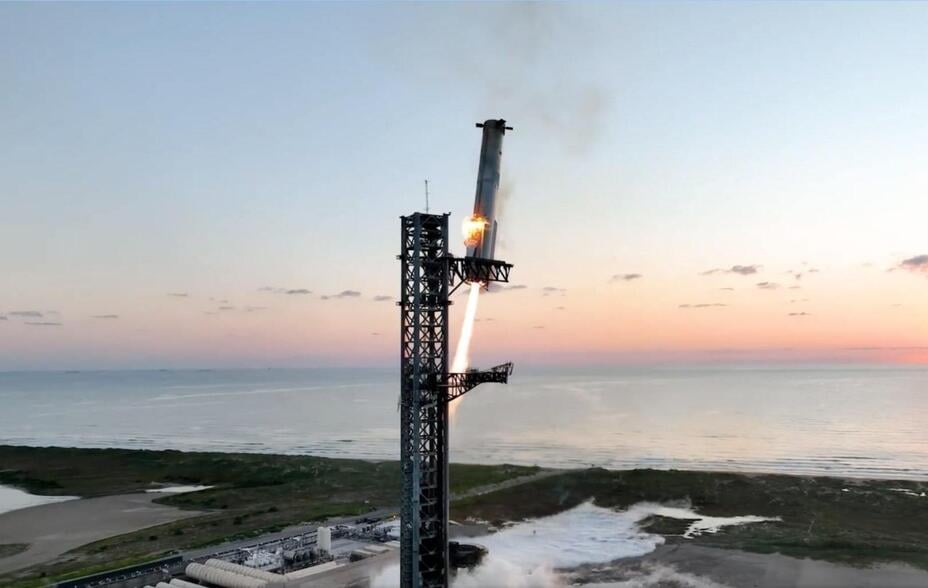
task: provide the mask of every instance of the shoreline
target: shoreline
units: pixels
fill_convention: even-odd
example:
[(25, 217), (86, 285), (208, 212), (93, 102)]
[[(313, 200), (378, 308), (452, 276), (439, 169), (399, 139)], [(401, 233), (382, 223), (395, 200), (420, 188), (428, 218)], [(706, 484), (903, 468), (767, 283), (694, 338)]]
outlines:
[[(614, 467), (589, 463), (572, 467), (554, 466), (517, 460), (483, 461), (454, 460), (455, 464), (470, 466), (490, 467), (507, 466), (530, 467), (568, 472), (586, 470), (591, 468), (612, 471), (626, 471), (643, 469), (670, 472), (697, 472), (711, 474), (766, 475), (788, 476), (799, 478), (827, 478), (868, 481), (928, 482), (928, 470), (919, 475), (915, 470), (908, 470), (914, 473), (909, 477), (892, 474), (880, 475), (867, 475), (857, 472), (842, 472), (827, 470), (812, 472), (806, 470), (780, 469), (722, 468), (680, 467), (670, 466), (650, 461), (645, 464), (632, 461), (627, 467)], [(373, 464), (398, 463), (398, 458), (385, 458), (340, 453), (334, 454), (323, 452), (280, 452), (269, 448), (266, 452), (249, 449), (194, 449), (131, 447), (107, 445), (28, 445), (9, 443), (0, 440), (0, 449), (14, 447), (34, 449), (93, 450), (107, 451), (170, 452), (189, 454), (210, 454), (288, 457), (306, 457), (335, 460), (347, 460), (362, 461)], [(0, 477), (0, 485), (4, 483)]]

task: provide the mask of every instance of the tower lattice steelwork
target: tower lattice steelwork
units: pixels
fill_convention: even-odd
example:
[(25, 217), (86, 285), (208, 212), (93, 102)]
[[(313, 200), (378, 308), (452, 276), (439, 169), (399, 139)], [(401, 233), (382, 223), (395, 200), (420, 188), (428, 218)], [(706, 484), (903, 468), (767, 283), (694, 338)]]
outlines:
[(416, 213), (402, 218), (402, 251), (400, 256), (402, 272), (400, 305), (401, 313), (401, 456), (403, 488), (401, 511), (401, 583), (404, 588), (447, 587), (450, 573), (448, 545), (449, 481), (448, 459), (449, 437), (448, 402), (483, 382), (507, 383), (513, 364), (504, 364), (485, 371), (470, 370), (464, 373), (449, 373), (448, 313), (451, 293), (464, 282), (508, 282), (511, 265), (500, 261), (478, 258), (455, 258), (448, 253), (448, 215)]

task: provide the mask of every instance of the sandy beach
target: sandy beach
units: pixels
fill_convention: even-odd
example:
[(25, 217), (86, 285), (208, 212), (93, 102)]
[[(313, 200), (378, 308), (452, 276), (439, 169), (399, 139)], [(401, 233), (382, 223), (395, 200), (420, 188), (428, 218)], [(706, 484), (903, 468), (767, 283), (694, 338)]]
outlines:
[(104, 538), (198, 515), (202, 513), (152, 503), (160, 494), (142, 494), (118, 495), (76, 500), (21, 509), (0, 515), (0, 544), (29, 544), (28, 550), (0, 559), (0, 575), (53, 560), (72, 549)]

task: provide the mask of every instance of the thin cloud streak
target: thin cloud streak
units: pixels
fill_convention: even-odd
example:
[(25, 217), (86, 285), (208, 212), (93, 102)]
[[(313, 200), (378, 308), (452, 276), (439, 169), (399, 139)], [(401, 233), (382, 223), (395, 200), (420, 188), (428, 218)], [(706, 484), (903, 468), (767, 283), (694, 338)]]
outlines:
[(744, 276), (751, 275), (758, 273), (762, 265), (734, 265), (729, 268), (715, 268), (703, 272), (699, 275), (707, 276), (719, 274), (735, 274)]
[(357, 298), (361, 296), (361, 292), (353, 290), (344, 290), (336, 294), (330, 295), (325, 295), (321, 296), (321, 300), (341, 299), (352, 298)]
[(285, 288), (266, 286), (258, 289), (259, 292), (268, 292), (277, 294), (294, 295), (307, 295), (312, 294), (311, 290), (304, 288)]
[(528, 286), (521, 284), (517, 284), (511, 285), (494, 282), (490, 282), (487, 289), (487, 293), (496, 293), (505, 291), (522, 290), (527, 289)]

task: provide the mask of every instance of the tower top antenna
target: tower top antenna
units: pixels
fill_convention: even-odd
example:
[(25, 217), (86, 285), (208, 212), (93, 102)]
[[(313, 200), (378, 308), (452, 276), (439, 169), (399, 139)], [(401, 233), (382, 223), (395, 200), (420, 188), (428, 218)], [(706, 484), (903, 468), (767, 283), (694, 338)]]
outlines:
[(425, 188), (425, 212), (429, 214), (429, 180), (425, 178), (424, 182)]

